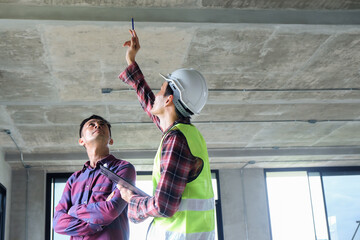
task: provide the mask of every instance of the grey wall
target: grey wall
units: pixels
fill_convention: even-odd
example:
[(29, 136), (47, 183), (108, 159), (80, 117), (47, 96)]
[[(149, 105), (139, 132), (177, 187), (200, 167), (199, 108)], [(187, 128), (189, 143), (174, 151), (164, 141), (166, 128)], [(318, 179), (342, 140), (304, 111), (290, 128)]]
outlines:
[[(27, 169), (19, 170), (13, 171), (12, 185), (14, 186), (12, 190), (12, 196), (10, 236), (10, 240), (42, 240), (45, 236), (45, 205), (46, 173), (42, 170)], [(26, 199), (28, 199), (28, 204), (26, 204)], [(26, 190), (28, 185), (28, 191)]]
[(2, 151), (0, 151), (0, 183), (5, 187), (7, 191), (6, 198), (6, 211), (5, 230), (5, 240), (9, 240), (10, 220), (11, 199), (11, 169), (9, 164), (4, 161), (4, 155)]
[(220, 170), (220, 186), (222, 206), (224, 234), (224, 238), (227, 240), (270, 240), (270, 232), (266, 194), (264, 175), (263, 169), (244, 169), (243, 171), (239, 169), (234, 169), (230, 170)]

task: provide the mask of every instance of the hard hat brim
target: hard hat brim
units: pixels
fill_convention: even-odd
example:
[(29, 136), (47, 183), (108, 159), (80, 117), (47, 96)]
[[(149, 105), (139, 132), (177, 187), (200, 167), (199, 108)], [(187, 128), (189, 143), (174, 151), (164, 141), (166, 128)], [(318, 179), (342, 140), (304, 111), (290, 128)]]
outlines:
[(173, 80), (164, 75), (160, 73), (158, 74), (167, 81), (169, 81), (167, 82), (171, 81)]

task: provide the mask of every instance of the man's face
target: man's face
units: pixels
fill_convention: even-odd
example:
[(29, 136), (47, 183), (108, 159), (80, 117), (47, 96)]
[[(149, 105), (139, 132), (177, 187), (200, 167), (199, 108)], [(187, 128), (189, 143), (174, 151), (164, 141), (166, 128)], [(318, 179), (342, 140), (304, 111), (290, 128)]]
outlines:
[(159, 114), (163, 113), (166, 101), (168, 97), (169, 96), (164, 96), (166, 89), (168, 85), (168, 83), (166, 80), (162, 85), (160, 90), (155, 96), (155, 100), (153, 106), (151, 110), (151, 114), (155, 115), (159, 115)]
[(110, 136), (110, 132), (108, 127), (106, 123), (102, 120), (98, 119), (91, 119), (85, 123), (82, 130), (82, 136), (80, 140), (82, 140), (85, 144), (94, 141), (103, 141), (103, 143), (109, 144), (112, 140)]

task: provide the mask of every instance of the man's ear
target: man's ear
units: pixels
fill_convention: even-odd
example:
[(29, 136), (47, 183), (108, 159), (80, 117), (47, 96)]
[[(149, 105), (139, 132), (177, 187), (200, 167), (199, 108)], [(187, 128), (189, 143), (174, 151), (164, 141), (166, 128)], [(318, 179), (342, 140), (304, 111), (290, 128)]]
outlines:
[(113, 145), (113, 140), (114, 139), (110, 138), (109, 145)]
[(84, 140), (81, 138), (80, 137), (78, 143), (79, 141), (79, 145), (84, 146), (85, 144)]
[(173, 95), (169, 95), (168, 97), (167, 95), (167, 98), (165, 102), (165, 106), (169, 105), (169, 104), (173, 103), (173, 97), (174, 99)]

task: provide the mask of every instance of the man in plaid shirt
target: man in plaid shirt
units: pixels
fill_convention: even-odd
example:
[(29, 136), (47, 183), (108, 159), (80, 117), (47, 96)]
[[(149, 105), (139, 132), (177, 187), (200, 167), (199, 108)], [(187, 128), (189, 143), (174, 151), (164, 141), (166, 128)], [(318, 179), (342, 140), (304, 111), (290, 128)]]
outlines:
[[(139, 197), (129, 190), (117, 184), (123, 199), (129, 203), (128, 208), (128, 217), (132, 222), (137, 223), (144, 221), (147, 217), (162, 218), (170, 218), (174, 216), (179, 209), (181, 205), (183, 194), (187, 184), (195, 181), (202, 172), (206, 171), (206, 185), (211, 185), (211, 178), (208, 159), (202, 159), (193, 155), (188, 143), (187, 139), (180, 130), (174, 130), (174, 126), (181, 124), (189, 126), (193, 126), (190, 122), (190, 114), (184, 113), (184, 108), (181, 114), (174, 104), (174, 92), (167, 80), (164, 82), (159, 92), (155, 95), (147, 84), (141, 71), (135, 60), (135, 56), (140, 48), (139, 40), (134, 30), (129, 30), (132, 37), (131, 40), (124, 43), (128, 48), (126, 55), (128, 66), (119, 76), (121, 80), (134, 88), (143, 109), (156, 125), (163, 132), (163, 139), (159, 149), (158, 155), (160, 155), (159, 168), (159, 178), (154, 187), (154, 196), (150, 197)], [(210, 219), (209, 225), (213, 225), (213, 199), (210, 199)], [(190, 239), (214, 239), (214, 234), (211, 229), (208, 237), (194, 237)], [(201, 191), (208, 191), (213, 197), (212, 187), (206, 189), (200, 185)], [(163, 237), (158, 234), (152, 237), (155, 239), (168, 239), (171, 237)], [(192, 221), (203, 221), (201, 219), (192, 219)], [(207, 154), (206, 144), (203, 150)], [(158, 167), (155, 160), (154, 169)], [(187, 233), (184, 239), (189, 239)], [(153, 182), (154, 180), (154, 170), (153, 172)], [(213, 230), (213, 226), (209, 227)]]
[(136, 174), (133, 165), (128, 162), (117, 159), (109, 153), (109, 145), (113, 145), (113, 140), (111, 137), (111, 127), (110, 123), (101, 117), (96, 115), (92, 115), (81, 123), (79, 133), (80, 137), (79, 144), (85, 147), (89, 158), (81, 170), (72, 174), (66, 183), (61, 199), (56, 207), (53, 222), (55, 232), (62, 234), (71, 236), (71, 240), (83, 239), (86, 240), (129, 240), (129, 225), (127, 215), (127, 203), (122, 199), (119, 191), (109, 178), (101, 174), (99, 164), (105, 165), (111, 170), (131, 183), (135, 183)]

